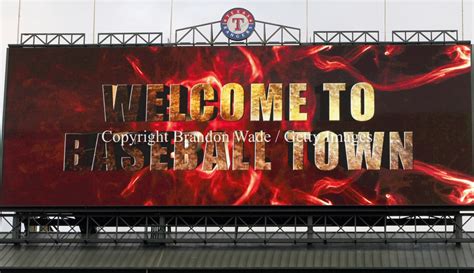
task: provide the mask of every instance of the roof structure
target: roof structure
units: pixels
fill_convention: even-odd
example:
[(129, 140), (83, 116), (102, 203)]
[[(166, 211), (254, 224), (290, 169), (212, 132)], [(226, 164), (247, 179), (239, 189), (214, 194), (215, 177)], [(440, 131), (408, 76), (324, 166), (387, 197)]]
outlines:
[(474, 271), (474, 243), (464, 243), (459, 246), (453, 244), (336, 244), (305, 246), (288, 245), (284, 246), (235, 246), (231, 245), (221, 246), (164, 246), (136, 244), (84, 244), (54, 245), (48, 244), (26, 245), (0, 245), (0, 268), (7, 269), (31, 269), (35, 268), (50, 269), (135, 269), (154, 270), (178, 269), (209, 270), (236, 269), (242, 270), (249, 269), (259, 270), (270, 269), (384, 269), (398, 269), (411, 270), (418, 269), (457, 270), (469, 269)]

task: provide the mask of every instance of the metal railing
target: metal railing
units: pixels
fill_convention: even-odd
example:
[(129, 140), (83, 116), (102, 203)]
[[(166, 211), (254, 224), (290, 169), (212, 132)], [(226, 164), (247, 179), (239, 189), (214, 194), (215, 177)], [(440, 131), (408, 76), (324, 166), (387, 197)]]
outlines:
[(316, 43), (379, 43), (379, 31), (313, 31), (313, 42)]
[(234, 41), (229, 39), (222, 33), (220, 21), (213, 22), (192, 26), (175, 30), (175, 43), (178, 45), (212, 45), (278, 45), (290, 45), (301, 44), (301, 30), (298, 28), (256, 20), (254, 32), (250, 37), (243, 41)]
[(283, 211), (279, 213), (265, 213), (261, 212), (243, 213), (222, 212), (218, 213), (169, 213), (156, 211), (140, 212), (109, 210), (111, 211), (51, 211), (9, 212), (0, 213), (3, 226), (7, 225), (9, 229), (0, 231), (0, 243), (15, 243), (19, 244), (46, 243), (56, 244), (67, 243), (117, 243), (200, 244), (247, 244), (252, 243), (263, 244), (362, 243), (453, 243), (474, 242), (474, 213), (450, 213), (436, 212), (391, 214), (376, 212), (344, 212), (294, 213), (290, 215)]
[(99, 45), (163, 45), (163, 36), (162, 32), (130, 32), (128, 33), (98, 33), (97, 40)]
[[(257, 20), (253, 34), (245, 40), (241, 41), (234, 41), (227, 38), (222, 32), (219, 21), (183, 28), (179, 29), (175, 31), (175, 45), (179, 46), (186, 45), (194, 46), (199, 45), (296, 45), (302, 44), (301, 39), (301, 29)], [(392, 32), (392, 42), (401, 43), (447, 43), (458, 42), (458, 30), (398, 30)], [(20, 41), (20, 46), (36, 46), (40, 47), (49, 46), (68, 46), (85, 45), (85, 33), (22, 33)], [(162, 32), (125, 32), (121, 33), (99, 33), (97, 37), (97, 45), (163, 45), (163, 36)], [(313, 31), (313, 43), (323, 43), (327, 44), (340, 43), (380, 43), (380, 37), (379, 31)]]
[(85, 33), (21, 33), (21, 39), (20, 44), (24, 46), (40, 46), (61, 45), (74, 45), (85, 44)]
[(458, 42), (458, 30), (398, 30), (392, 32), (392, 42), (401, 42), (405, 43), (416, 42), (442, 43), (451, 42)]

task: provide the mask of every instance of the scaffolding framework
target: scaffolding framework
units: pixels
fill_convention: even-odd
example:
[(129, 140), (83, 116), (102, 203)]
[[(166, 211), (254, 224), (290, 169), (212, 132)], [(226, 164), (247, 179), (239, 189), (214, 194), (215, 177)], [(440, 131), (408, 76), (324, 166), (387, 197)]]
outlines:
[(379, 31), (313, 31), (313, 43), (323, 43), (327, 44), (338, 43), (379, 43)]
[(22, 33), (21, 36), (20, 45), (27, 46), (41, 46), (62, 45), (85, 45), (85, 33)]
[(98, 33), (97, 37), (98, 45), (163, 45), (163, 34), (160, 32), (125, 32), (123, 33)]
[(397, 211), (382, 211), (375, 208), (371, 210), (358, 209), (341, 211), (330, 209), (321, 209), (311, 212), (311, 208), (291, 211), (283, 208), (251, 209), (195, 209), (196, 213), (189, 210), (162, 210), (158, 209), (117, 210), (98, 209), (82, 211), (76, 209), (62, 210), (58, 209), (38, 210), (34, 209), (14, 212), (1, 212), (0, 218), (4, 224), (8, 225), (9, 230), (0, 232), (0, 243), (30, 244), (35, 243), (49, 243), (53, 244), (72, 243), (118, 243), (192, 244), (318, 244), (337, 243), (453, 243), (474, 242), (474, 212), (443, 211), (442, 209), (423, 211), (406, 209)]
[[(309, 44), (301, 42), (301, 30), (298, 28), (255, 20), (256, 24), (254, 32), (250, 37), (242, 41), (233, 41), (227, 38), (222, 32), (219, 21), (178, 29), (175, 32), (175, 42), (163, 44), (163, 32), (130, 32), (108, 33), (97, 33), (97, 44), (85, 44), (85, 33), (22, 33), (20, 44), (10, 46), (33, 47), (64, 46), (85, 46), (89, 45), (108, 46), (234, 46), (241, 45), (245, 46), (258, 45), (262, 46), (281, 45), (296, 45)], [(380, 32), (375, 30), (361, 30), (359, 31), (314, 31), (312, 44), (376, 44), (388, 41), (380, 41)], [(459, 43), (458, 30), (397, 30), (392, 32), (392, 38), (391, 43), (427, 43), (432, 44), (441, 43)]]
[(201, 45), (271, 45), (297, 45), (301, 44), (301, 30), (298, 28), (267, 22), (256, 20), (254, 32), (248, 39), (241, 41), (234, 41), (229, 39), (222, 33), (220, 20), (208, 23), (183, 28), (175, 30), (175, 41), (176, 45), (188, 45), (192, 46)]
[(415, 43), (427, 42), (428, 43), (439, 43), (458, 42), (458, 30), (398, 30), (392, 32), (392, 42)]

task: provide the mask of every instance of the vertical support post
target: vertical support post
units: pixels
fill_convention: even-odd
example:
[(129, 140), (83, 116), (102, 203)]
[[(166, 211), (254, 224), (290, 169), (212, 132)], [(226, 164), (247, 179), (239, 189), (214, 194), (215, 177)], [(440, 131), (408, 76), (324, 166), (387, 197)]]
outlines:
[(327, 244), (327, 231), (328, 233), (327, 228), (327, 217), (329, 216), (325, 215), (324, 216), (324, 244)]
[(354, 217), (354, 243), (357, 243), (357, 215), (352, 216)]
[(314, 233), (313, 224), (313, 217), (311, 216), (307, 216), (307, 234), (308, 244), (306, 245), (312, 245), (313, 233)]
[[(306, 8), (305, 6), (306, 10), (306, 43), (309, 43), (309, 0), (306, 0)], [(299, 38), (301, 43), (301, 31), (300, 33), (300, 37)]]
[(462, 216), (459, 211), (454, 216), (454, 225), (453, 230), (456, 241), (456, 246), (460, 246), (462, 242), (456, 240), (458, 240), (462, 239), (463, 235), (462, 222)]
[[(94, 0), (93, 3), (93, 14), (92, 31), (92, 39), (93, 37), (92, 43), (95, 44), (96, 42), (95, 37), (96, 39), (96, 32), (95, 34), (96, 28), (96, 0)], [(98, 42), (98, 37), (97, 40)]]
[(414, 243), (417, 244), (417, 237), (418, 239), (417, 232), (417, 216), (415, 215), (413, 216), (414, 222), (414, 235), (415, 239)]
[(461, 0), (461, 33), (462, 39), (464, 42), (464, 0)]
[[(234, 219), (234, 244), (238, 243), (237, 242), (239, 229), (238, 228), (238, 219), (237, 215)], [(245, 230), (248, 231), (248, 229)], [(248, 228), (247, 226), (246, 228)]]
[(30, 217), (28, 217), (26, 222), (25, 231), (25, 238), (28, 238), (30, 234), (30, 232), (36, 232), (36, 227), (31, 225), (30, 222)]
[[(164, 239), (162, 240), (166, 239), (166, 226), (165, 217), (160, 215), (159, 218), (158, 239)], [(165, 245), (164, 241), (161, 245)]]
[(21, 235), (21, 224), (20, 217), (16, 212), (15, 215), (13, 217), (12, 226), (13, 224), (12, 231), (12, 239), (20, 239)]
[(204, 244), (207, 244), (208, 232), (208, 216), (205, 216), (204, 219)]
[(148, 219), (149, 221), (149, 216), (147, 216), (149, 215), (145, 216), (145, 224), (144, 231), (145, 243), (147, 243), (147, 241), (149, 238), (149, 223)]
[(114, 240), (116, 244), (118, 242), (119, 232), (119, 217), (121, 217), (117, 215), (116, 217), (115, 215), (115, 226), (116, 224), (115, 231), (115, 240)]
[[(172, 38), (173, 22), (173, 0), (171, 0), (170, 7), (170, 34), (169, 43), (172, 43)], [(175, 33), (175, 41), (173, 42), (177, 43), (177, 33)]]
[(236, 225), (235, 228), (235, 235), (234, 244), (236, 244), (238, 239), (239, 230), (239, 226)]
[[(87, 215), (83, 217), (87, 218), (86, 219), (85, 234), (81, 234), (81, 235), (85, 235), (85, 239), (87, 242), (87, 238), (88, 239), (90, 234), (89, 230), (90, 230), (89, 216)], [(82, 233), (82, 228), (81, 231)]]
[(19, 43), (23, 41), (20, 41), (20, 30), (21, 14), (21, 0), (18, 1), (18, 6), (17, 23), (17, 44), (21, 44)]
[(264, 216), (264, 244), (266, 244), (267, 240), (267, 216)]

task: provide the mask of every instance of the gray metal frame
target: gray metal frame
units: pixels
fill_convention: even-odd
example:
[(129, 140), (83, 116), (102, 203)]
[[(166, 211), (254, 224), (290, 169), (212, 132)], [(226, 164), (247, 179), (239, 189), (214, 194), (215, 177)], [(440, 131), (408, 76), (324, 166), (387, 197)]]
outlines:
[(85, 33), (22, 33), (21, 36), (20, 44), (24, 46), (33, 46), (37, 45), (41, 46), (56, 45), (85, 45)]
[(222, 33), (220, 21), (216, 21), (208, 23), (183, 28), (175, 30), (175, 41), (176, 45), (189, 45), (193, 46), (200, 45), (270, 45), (297, 45), (301, 44), (301, 30), (298, 28), (277, 24), (256, 20), (254, 32), (248, 39), (241, 41), (234, 41), (229, 39)]
[(63, 211), (50, 209), (46, 211), (0, 212), (0, 220), (11, 228), (0, 233), (0, 243), (14, 243), (18, 244), (45, 243), (57, 244), (66, 243), (118, 243), (197, 244), (277, 244), (281, 243), (300, 244), (335, 243), (451, 243), (474, 242), (474, 213), (442, 212), (401, 212), (397, 214), (373, 211), (369, 212), (346, 211), (336, 212), (290, 213), (271, 211), (266, 213), (249, 210), (253, 213), (225, 211), (197, 212), (137, 211), (104, 210), (76, 211)]
[[(5, 212), (0, 212), (0, 220), (10, 228), (0, 231), (0, 244), (11, 243), (19, 244), (36, 243), (48, 243), (52, 244), (102, 242), (107, 243), (206, 244), (246, 244), (250, 243), (269, 244), (287, 243), (294, 244), (339, 243), (453, 243), (474, 242), (474, 212), (460, 213), (461, 208), (446, 209), (433, 207), (416, 209), (410, 208), (376, 208), (369, 210), (360, 207), (339, 209), (307, 207), (293, 211), (283, 208), (242, 208), (238, 210), (227, 208), (215, 208), (209, 209), (198, 207), (176, 210), (157, 208), (135, 210), (121, 207), (112, 209), (100, 208), (83, 209), (79, 208), (2, 208)], [(219, 21), (176, 30), (176, 45), (246, 45), (301, 44), (301, 29), (258, 21), (258, 26), (250, 39), (240, 42), (228, 40), (221, 32)], [(85, 46), (85, 33), (28, 33), (21, 36), (21, 46)], [(98, 45), (115, 45), (126, 46), (162, 44), (162, 33), (98, 33)], [(418, 42), (423, 43), (457, 42), (457, 31), (394, 31), (391, 40), (402, 39), (402, 43)], [(342, 32), (320, 31), (314, 33), (326, 43), (377, 43), (379, 38), (378, 31), (360, 31)], [(205, 33), (202, 29), (206, 29), (211, 33)]]
[[(298, 28), (256, 20), (255, 32), (247, 39), (242, 41), (233, 41), (224, 36), (220, 27), (220, 21), (216, 21), (175, 30), (175, 43), (170, 44), (177, 46), (187, 46), (208, 45), (212, 46), (225, 45), (301, 45), (301, 30)], [(145, 46), (150, 45), (163, 45), (163, 32), (123, 32), (121, 33), (97, 33), (97, 45)], [(459, 42), (457, 30), (397, 30), (392, 32), (392, 43), (446, 43)], [(21, 33), (20, 46), (35, 46), (39, 47), (50, 46), (70, 46), (85, 45), (85, 33)], [(379, 31), (313, 31), (313, 44), (356, 43), (380, 43), (380, 36)]]
[(379, 31), (313, 31), (313, 42), (316, 43), (379, 43)]
[(422, 42), (435, 43), (458, 42), (458, 30), (396, 30), (392, 32), (392, 42), (400, 42), (407, 43), (418, 42), (416, 43)]
[(162, 32), (124, 32), (122, 33), (98, 33), (97, 37), (97, 41), (98, 45), (163, 45), (163, 36)]

